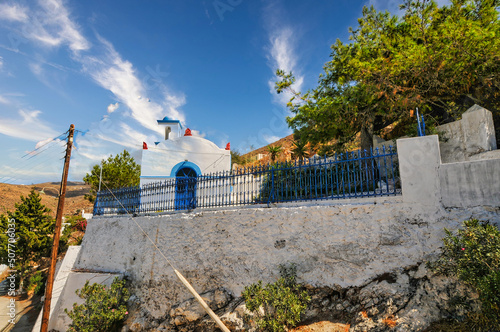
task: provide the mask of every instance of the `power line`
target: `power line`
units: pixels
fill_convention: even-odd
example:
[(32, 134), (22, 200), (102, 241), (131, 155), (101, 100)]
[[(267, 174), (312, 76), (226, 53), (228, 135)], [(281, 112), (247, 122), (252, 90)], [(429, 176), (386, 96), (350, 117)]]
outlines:
[(27, 156), (27, 155), (31, 155), (34, 152), (40, 149), (46, 145), (50, 143), (54, 142), (62, 136), (64, 136), (69, 132), (65, 132), (56, 137), (51, 139), (51, 140), (45, 143), (31, 151), (27, 153), (23, 156), (20, 158), (23, 158)]
[(59, 146), (56, 142), (56, 144), (49, 146), (42, 150), (41, 150), (35, 155), (30, 158), (25, 158), (9, 168), (13, 169), (6, 175), (0, 177), (0, 181), (7, 183), (12, 183), (18, 180), (27, 179), (29, 175), (33, 175), (39, 171), (42, 165), (44, 166), (50, 163), (54, 163), (55, 161), (60, 159), (61, 155), (65, 151), (62, 151), (62, 146)]
[[(68, 133), (66, 132), (65, 132), (56, 137), (55, 137), (34, 149), (34, 150), (28, 152), (20, 158), (19, 157), (18, 161), (13, 164), (9, 165), (10, 168), (17, 169), (21, 167), (26, 161), (32, 159), (38, 155), (49, 149), (50, 149), (51, 145), (56, 144), (61, 137), (66, 135)], [(0, 178), (0, 179), (7, 178), (9, 178), (5, 176), (1, 177)]]
[[(47, 160), (52, 160), (56, 157), (55, 153), (62, 151), (56, 148), (58, 147), (54, 145), (50, 147), (43, 150), (44, 154), (40, 153), (32, 158), (28, 159), (24, 159), (20, 161), (16, 164), (9, 167), (13, 170), (11, 174), (14, 174), (22, 172), (28, 172), (34, 167), (41, 163), (45, 162)], [(48, 159), (49, 155), (51, 159)], [(6, 179), (6, 176), (2, 177)]]
[(45, 145), (44, 149), (41, 149), (33, 154), (31, 157), (27, 158), (25, 157), (26, 155), (18, 159), (17, 160), (15, 163), (7, 165), (11, 168), (16, 169), (25, 165), (28, 161), (29, 160), (33, 159), (32, 157), (34, 157), (50, 149), (55, 143), (56, 142), (49, 142), (52, 144), (49, 144)]

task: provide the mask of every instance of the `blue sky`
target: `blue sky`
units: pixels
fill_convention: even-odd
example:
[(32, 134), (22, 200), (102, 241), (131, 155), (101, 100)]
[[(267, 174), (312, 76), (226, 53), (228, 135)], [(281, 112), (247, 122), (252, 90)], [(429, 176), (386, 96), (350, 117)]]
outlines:
[[(268, 1), (248, 0), (85, 0), (17, 0), (0, 3), (0, 165), (0, 182), (28, 184), (60, 179), (64, 149), (62, 141), (47, 142), (68, 130), (72, 122), (78, 130), (72, 155), (70, 180), (80, 181), (93, 164), (97, 164), (101, 159), (126, 149), (139, 159), (143, 141), (150, 143), (162, 139), (155, 121), (166, 116), (180, 120), (196, 134), (211, 140), (221, 147), (230, 141), (232, 148), (242, 152), (265, 145), (291, 133), (285, 124), (287, 96), (277, 96), (273, 89), (276, 68), (293, 71), (297, 78), (295, 89), (303, 91), (314, 87), (336, 39), (347, 41), (349, 27), (355, 27), (364, 5), (373, 5), (378, 9), (397, 13), (398, 1), (388, 0), (272, 0)], [(25, 155), (36, 148), (36, 153)]]

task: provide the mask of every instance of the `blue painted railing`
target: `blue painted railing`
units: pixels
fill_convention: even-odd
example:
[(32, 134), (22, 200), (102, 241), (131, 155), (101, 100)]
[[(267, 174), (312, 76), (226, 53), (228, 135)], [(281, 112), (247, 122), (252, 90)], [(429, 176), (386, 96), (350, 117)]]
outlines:
[(185, 177), (170, 178), (160, 182), (149, 183), (140, 187), (123, 188), (115, 190), (98, 192), (94, 208), (94, 215), (134, 213), (146, 213), (246, 205), (299, 201), (352, 198), (378, 196), (397, 195), (401, 193), (397, 155), (395, 149), (382, 147), (373, 151), (357, 151), (339, 154), (329, 157), (315, 157), (302, 161), (286, 162), (242, 168), (227, 172), (222, 172), (194, 177)]

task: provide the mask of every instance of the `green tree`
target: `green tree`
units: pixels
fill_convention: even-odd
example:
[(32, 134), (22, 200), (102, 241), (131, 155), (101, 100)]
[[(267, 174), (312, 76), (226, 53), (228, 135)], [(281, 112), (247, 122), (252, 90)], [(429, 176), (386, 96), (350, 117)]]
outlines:
[(498, 74), (500, 67), (500, 24), (498, 18), (499, 0), (454, 0), (450, 6), (439, 7), (431, 0), (405, 0), (402, 6), (406, 13), (401, 18), (388, 13), (365, 7), (357, 29), (350, 29), (350, 44), (339, 41), (332, 45), (331, 59), (325, 66), (316, 88), (303, 94), (293, 90), (294, 76), (281, 70), (276, 71), (280, 80), (276, 84), (277, 94), (287, 90), (293, 94), (288, 106), (294, 115), (286, 120), (299, 136), (313, 143), (329, 144), (334, 139), (338, 139), (337, 145), (344, 145), (360, 134), (362, 148), (366, 149), (372, 146), (372, 135), (390, 124), (396, 124), (396, 131), (404, 132), (414, 120), (410, 116), (411, 111), (417, 108), (437, 124), (451, 121), (460, 117), (463, 112), (475, 103), (487, 108), (493, 112), (497, 127), (500, 128), (500, 79)]
[(83, 179), (85, 183), (91, 186), (90, 193), (84, 197), (92, 202), (95, 200), (96, 194), (99, 188), (99, 180), (101, 172), (101, 166), (102, 164), (102, 181), (106, 186), (103, 185), (102, 189), (114, 189), (139, 185), (140, 181), (140, 165), (137, 164), (134, 159), (126, 149), (121, 154), (117, 154), (115, 157), (111, 156), (106, 160), (102, 160), (101, 164), (100, 164), (94, 165), (90, 173), (87, 173)]
[(277, 145), (273, 146), (268, 146), (267, 149), (271, 159), (272, 164), (273, 163), (275, 162), (277, 157), (278, 157), (282, 150), (282, 146), (280, 145)]
[(127, 306), (127, 302), (129, 298), (129, 292), (125, 285), (125, 281), (115, 278), (109, 290), (101, 284), (95, 283), (90, 286), (88, 280), (82, 289), (75, 292), (81, 298), (85, 300), (84, 304), (78, 305), (75, 302), (71, 311), (65, 308), (65, 311), (72, 320), (68, 330), (70, 332), (105, 332), (120, 331), (123, 324), (128, 315)]
[(309, 152), (307, 146), (307, 141), (303, 140), (297, 140), (299, 141), (294, 141), (292, 144), (292, 148), (291, 153), (292, 151), (292, 156), (294, 159), (298, 159), (300, 163), (302, 163), (304, 159), (309, 157)]
[[(0, 253), (4, 263), (18, 270), (21, 282), (23, 281), (32, 263), (38, 263), (42, 257), (49, 257), (52, 244), (52, 236), (54, 229), (54, 219), (49, 215), (50, 209), (43, 205), (39, 193), (32, 189), (30, 193), (27, 197), (21, 196), (21, 203), (15, 203), (16, 210), (0, 216)], [(13, 267), (10, 264), (9, 258), (14, 258)], [(12, 238), (9, 234), (14, 234)]]
[(231, 166), (234, 164), (243, 165), (247, 163), (246, 159), (242, 156), (240, 152), (236, 150), (232, 150), (230, 151), (231, 157)]

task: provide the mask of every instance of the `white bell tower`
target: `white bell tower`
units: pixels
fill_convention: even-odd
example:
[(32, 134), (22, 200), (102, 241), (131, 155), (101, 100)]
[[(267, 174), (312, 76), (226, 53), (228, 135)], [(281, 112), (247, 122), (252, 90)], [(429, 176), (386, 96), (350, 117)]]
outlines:
[(181, 132), (182, 126), (179, 120), (172, 120), (167, 117), (165, 117), (161, 120), (157, 120), (159, 126), (165, 128), (163, 129), (164, 135), (164, 139), (167, 140), (173, 139), (177, 138), (181, 136)]

